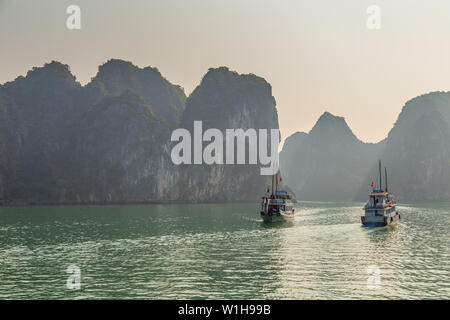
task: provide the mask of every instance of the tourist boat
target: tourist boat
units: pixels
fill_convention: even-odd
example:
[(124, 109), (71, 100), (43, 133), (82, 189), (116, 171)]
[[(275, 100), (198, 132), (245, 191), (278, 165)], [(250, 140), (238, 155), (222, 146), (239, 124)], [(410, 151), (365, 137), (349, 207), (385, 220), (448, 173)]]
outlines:
[(389, 193), (387, 179), (387, 170), (385, 167), (385, 188), (383, 191), (382, 186), (381, 161), (379, 163), (379, 170), (380, 180), (379, 189), (375, 189), (372, 181), (372, 192), (368, 193), (369, 199), (363, 209), (365, 211), (365, 215), (361, 217), (361, 221), (364, 226), (371, 227), (383, 227), (397, 223), (401, 218), (399, 213), (396, 208), (397, 204), (393, 197), (393, 195)]
[(275, 175), (276, 182), (274, 191), (274, 184), (273, 182), (274, 178), (272, 175), (272, 187), (270, 192), (268, 189), (268, 194), (262, 197), (261, 207), (260, 214), (264, 222), (272, 222), (293, 221), (295, 213), (295, 209), (293, 205), (294, 200), (292, 196), (287, 191), (283, 190), (278, 190), (278, 177), (279, 176)]

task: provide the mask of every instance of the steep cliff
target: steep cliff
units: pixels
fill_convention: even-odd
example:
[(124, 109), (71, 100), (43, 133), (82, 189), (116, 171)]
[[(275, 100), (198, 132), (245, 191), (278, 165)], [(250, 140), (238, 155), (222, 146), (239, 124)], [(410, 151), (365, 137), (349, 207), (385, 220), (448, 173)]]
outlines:
[(412, 99), (406, 103), (394, 126), (385, 140), (376, 144), (365, 144), (358, 140), (350, 131), (343, 118), (334, 117), (327, 113), (322, 116), (309, 134), (299, 133), (288, 138), (280, 155), (282, 170), (288, 173), (285, 180), (297, 193), (298, 198), (309, 200), (365, 200), (372, 180), (378, 186), (378, 158), (389, 171), (389, 187), (399, 201), (450, 201), (450, 92), (434, 92)]
[(259, 165), (173, 165), (170, 154), (174, 143), (170, 141), (171, 132), (178, 127), (192, 128), (193, 120), (202, 120), (205, 128), (218, 128), (225, 132), (225, 128), (278, 128), (278, 120), (270, 85), (264, 79), (251, 75), (240, 75), (225, 68), (210, 69), (187, 101), (182, 88), (170, 83), (154, 68), (139, 68), (126, 61), (110, 60), (99, 68), (98, 74), (84, 87), (79, 84), (66, 65), (56, 62), (32, 70), (28, 74), (0, 87), (0, 199), (5, 204), (54, 203), (91, 203), (157, 201), (195, 201), (255, 200), (263, 190), (268, 178), (259, 175)]
[[(125, 61), (113, 60), (100, 67), (98, 75), (86, 86), (82, 87), (71, 73), (68, 66), (55, 61), (29, 71), (26, 76), (0, 86), (0, 197), (3, 203), (98, 202), (110, 201), (115, 202), (157, 199), (156, 184), (158, 164), (168, 140), (170, 125), (176, 125), (183, 111), (186, 98), (181, 88), (171, 84), (154, 68), (140, 69)], [(156, 114), (149, 100), (156, 106)]]
[[(225, 135), (227, 129), (268, 129), (279, 129), (275, 98), (272, 95), (271, 86), (264, 79), (251, 74), (241, 75), (224, 67), (210, 69), (203, 78), (200, 85), (196, 88), (187, 100), (186, 109), (182, 122), (182, 126), (192, 132), (193, 121), (200, 120), (203, 124), (203, 131), (212, 128), (217, 128)], [(218, 164), (204, 165), (182, 165), (182, 178), (183, 186), (180, 198), (195, 201), (217, 201), (240, 200), (256, 201), (265, 190), (265, 186), (269, 183), (270, 177), (260, 175), (260, 164), (244, 164), (222, 165)], [(224, 153), (229, 152), (224, 141), (223, 146)], [(249, 146), (248, 141), (246, 145), (247, 151)]]
[(389, 171), (389, 182), (391, 189), (396, 195), (399, 200), (410, 201), (450, 201), (450, 93), (435, 92), (420, 96), (409, 101), (405, 105), (387, 139), (387, 145), (381, 157)]
[(35, 68), (27, 73), (26, 77), (20, 77), (13, 81), (0, 86), (1, 108), (3, 114), (1, 118), (2, 138), (1, 144), (4, 151), (3, 179), (4, 185), (2, 198), (6, 200), (11, 199), (15, 201), (37, 202), (54, 198), (58, 192), (59, 179), (63, 177), (66, 163), (71, 158), (72, 137), (83, 107), (79, 98), (81, 87), (69, 70), (68, 66), (57, 62), (52, 62), (41, 68)]
[[(182, 89), (166, 80), (156, 68), (139, 68), (126, 61), (111, 60), (99, 67), (98, 73), (87, 86), (81, 86), (72, 75), (68, 66), (55, 61), (29, 71), (26, 76), (0, 86), (0, 203), (13, 204), (42, 203), (81, 203), (159, 201), (255, 201), (270, 183), (270, 176), (262, 176), (260, 172), (261, 164), (208, 165), (204, 164), (174, 165), (171, 159), (171, 150), (175, 143), (170, 141), (171, 134), (175, 128), (186, 128), (194, 136), (193, 121), (202, 121), (203, 132), (210, 128), (217, 128), (225, 135), (225, 129), (278, 129), (278, 118), (271, 86), (263, 79), (252, 74), (242, 75), (223, 67), (210, 69), (187, 99)], [(309, 133), (298, 133), (286, 139), (280, 158), (282, 174), (285, 183), (292, 187), (299, 200), (364, 200), (371, 180), (375, 180), (377, 159), (382, 159), (389, 172), (391, 189), (401, 201), (450, 201), (450, 93), (434, 92), (413, 99), (407, 102), (386, 140), (376, 144), (362, 143), (352, 132), (343, 118), (324, 113)], [(201, 142), (202, 151), (210, 142)], [(228, 151), (223, 141), (224, 158)]]
[(168, 134), (169, 128), (165, 122), (155, 116), (152, 109), (146, 100), (130, 91), (126, 91), (119, 96), (107, 96), (96, 104), (83, 116), (75, 152), (76, 158), (75, 165), (71, 171), (73, 175), (70, 180), (65, 201), (86, 202), (93, 202), (110, 201), (117, 202), (153, 200), (157, 198), (157, 173), (160, 168), (160, 156), (165, 152), (164, 147)]

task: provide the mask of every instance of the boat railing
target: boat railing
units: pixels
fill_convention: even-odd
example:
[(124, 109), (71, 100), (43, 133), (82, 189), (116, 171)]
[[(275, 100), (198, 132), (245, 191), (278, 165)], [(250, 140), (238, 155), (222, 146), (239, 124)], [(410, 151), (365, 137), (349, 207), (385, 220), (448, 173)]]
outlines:
[(384, 208), (385, 206), (385, 204), (383, 203), (378, 203), (376, 204), (366, 204), (364, 207), (364, 209), (373, 209)]
[(286, 202), (286, 200), (282, 199), (269, 199), (269, 203), (272, 204), (276, 205), (281, 204), (285, 204)]

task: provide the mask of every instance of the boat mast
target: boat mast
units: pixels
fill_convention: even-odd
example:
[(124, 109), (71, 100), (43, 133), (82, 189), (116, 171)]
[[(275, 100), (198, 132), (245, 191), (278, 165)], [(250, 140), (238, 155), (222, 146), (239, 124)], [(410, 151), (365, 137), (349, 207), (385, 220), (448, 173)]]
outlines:
[(380, 192), (382, 188), (382, 180), (381, 165), (381, 160), (379, 160), (379, 178), (380, 176), (379, 186)]
[(387, 193), (388, 191), (388, 182), (387, 173), (387, 169), (385, 166), (385, 187)]
[(273, 175), (275, 174), (272, 170), (272, 197), (273, 195)]
[(278, 170), (275, 176), (276, 180), (276, 185), (275, 183), (276, 189), (276, 195), (278, 191)]
[(273, 194), (273, 173), (272, 175), (272, 196)]

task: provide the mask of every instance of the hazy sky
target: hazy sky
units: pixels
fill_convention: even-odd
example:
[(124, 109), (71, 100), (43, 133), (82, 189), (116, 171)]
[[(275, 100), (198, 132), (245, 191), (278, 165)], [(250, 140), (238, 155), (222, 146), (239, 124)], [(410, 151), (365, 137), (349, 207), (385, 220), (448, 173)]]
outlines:
[[(450, 87), (450, 0), (420, 0), (310, 0), (306, 1), (296, 0), (143, 0), (121, 1), (105, 0), (71, 1), (59, 0), (0, 0), (0, 83), (12, 80), (34, 66), (40, 66), (53, 59), (67, 64), (80, 82), (84, 84), (97, 73), (97, 66), (112, 58), (119, 58), (131, 61), (139, 66), (155, 66), (171, 82), (183, 86), (188, 94), (193, 90), (210, 67), (226, 66), (240, 73), (252, 73), (264, 77), (272, 86), (277, 105), (283, 139), (296, 131), (309, 131), (324, 111), (345, 117), (350, 127), (361, 140), (374, 142), (383, 139), (391, 128), (405, 102), (418, 95), (432, 91), (448, 91)], [(66, 9), (71, 3), (81, 6), (81, 30), (67, 30), (66, 25)], [(369, 30), (366, 25), (368, 5), (377, 4), (381, 9), (381, 30)]]

